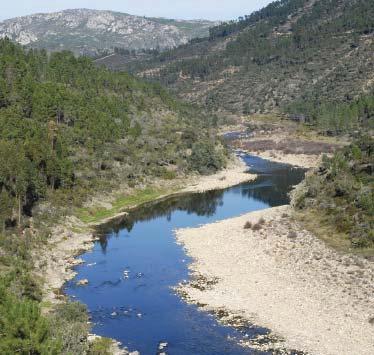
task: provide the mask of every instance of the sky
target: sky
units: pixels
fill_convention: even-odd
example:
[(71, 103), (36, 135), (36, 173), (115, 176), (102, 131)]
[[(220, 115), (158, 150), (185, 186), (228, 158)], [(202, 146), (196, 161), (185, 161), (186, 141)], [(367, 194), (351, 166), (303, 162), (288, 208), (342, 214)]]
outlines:
[(51, 12), (65, 9), (84, 8), (119, 11), (135, 15), (173, 18), (178, 19), (197, 19), (226, 20), (235, 19), (240, 16), (248, 14), (265, 6), (273, 0), (99, 0), (65, 0), (61, 1), (45, 0), (0, 0), (5, 3), (1, 6), (0, 20), (42, 12)]

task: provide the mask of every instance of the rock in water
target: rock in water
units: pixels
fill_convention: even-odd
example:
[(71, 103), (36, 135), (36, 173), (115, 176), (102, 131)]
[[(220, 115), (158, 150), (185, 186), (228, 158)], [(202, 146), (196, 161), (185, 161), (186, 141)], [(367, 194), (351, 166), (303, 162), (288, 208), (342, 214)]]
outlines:
[(88, 279), (84, 279), (77, 281), (76, 285), (79, 286), (84, 286), (88, 285), (89, 282)]

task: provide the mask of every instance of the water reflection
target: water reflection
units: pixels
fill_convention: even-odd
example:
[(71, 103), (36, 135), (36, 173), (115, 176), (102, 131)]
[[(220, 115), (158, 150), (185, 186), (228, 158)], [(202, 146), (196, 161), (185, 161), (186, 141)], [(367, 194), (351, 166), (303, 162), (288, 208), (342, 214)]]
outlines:
[[(125, 230), (130, 233), (136, 223), (150, 221), (160, 217), (166, 217), (167, 221), (171, 222), (174, 211), (183, 211), (189, 215), (193, 214), (198, 216), (211, 217), (217, 213), (217, 208), (224, 206), (224, 195), (228, 192), (241, 195), (243, 199), (253, 200), (268, 204), (270, 207), (283, 205), (289, 203), (289, 193), (294, 185), (298, 184), (303, 178), (305, 173), (304, 169), (292, 168), (288, 165), (272, 163), (263, 159), (245, 155), (244, 159), (249, 167), (249, 172), (258, 174), (257, 180), (224, 190), (216, 191), (210, 191), (203, 193), (193, 193), (174, 196), (158, 202), (149, 203), (133, 211), (127, 216), (118, 219), (100, 227), (97, 229), (102, 249), (105, 252), (109, 238), (113, 236), (117, 237)], [(128, 233), (125, 237), (131, 237)], [(241, 204), (245, 203), (245, 201), (240, 201)]]
[(218, 206), (222, 206), (223, 200), (224, 190), (220, 191), (211, 191), (204, 193), (186, 194), (170, 197), (163, 201), (153, 203), (149, 203), (133, 211), (127, 216), (111, 222), (98, 228), (99, 236), (116, 234), (125, 229), (130, 233), (136, 223), (149, 221), (159, 217), (166, 217), (167, 221), (171, 222), (173, 212), (178, 211), (183, 211), (189, 214), (194, 214), (198, 216), (204, 216), (209, 217), (215, 214)]
[(199, 311), (197, 307), (185, 304), (170, 288), (188, 278), (188, 265), (190, 260), (185, 254), (182, 247), (176, 244), (174, 230), (178, 228), (193, 227), (240, 215), (241, 214), (287, 203), (289, 190), (302, 179), (304, 171), (283, 165), (270, 163), (261, 159), (245, 156), (244, 158), (251, 170), (257, 172), (260, 176), (254, 181), (222, 191), (216, 191), (172, 197), (160, 202), (149, 204), (133, 211), (123, 219), (112, 222), (99, 230), (100, 242), (96, 244), (93, 251), (82, 256), (86, 264), (77, 267), (78, 279), (89, 279), (89, 284), (85, 287), (77, 287), (74, 280), (66, 285), (66, 293), (88, 305), (94, 325), (93, 331), (99, 335), (113, 337), (125, 344), (132, 350), (138, 350), (143, 354), (155, 354), (160, 341), (168, 341), (167, 353), (179, 355), (196, 354), (202, 355), (253, 354), (263, 354), (238, 347), (235, 341), (229, 341), (228, 338), (240, 338), (267, 333), (264, 329), (255, 327), (239, 332), (231, 328), (219, 325), (213, 316)]

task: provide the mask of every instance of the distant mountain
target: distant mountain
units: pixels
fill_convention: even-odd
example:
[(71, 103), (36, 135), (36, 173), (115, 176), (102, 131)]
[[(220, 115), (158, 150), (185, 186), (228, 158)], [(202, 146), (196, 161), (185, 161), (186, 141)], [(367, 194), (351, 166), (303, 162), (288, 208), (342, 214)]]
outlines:
[(208, 36), (209, 28), (218, 23), (204, 20), (175, 20), (160, 18), (146, 18), (117, 12), (83, 9), (74, 9), (58, 12), (37, 14), (6, 20), (0, 23), (0, 37), (7, 37), (25, 46), (40, 48), (45, 48), (49, 51), (66, 50), (71, 50), (77, 54), (84, 54), (95, 55), (101, 52), (112, 51), (114, 47), (129, 49), (159, 49), (172, 48), (187, 43), (191, 38)]

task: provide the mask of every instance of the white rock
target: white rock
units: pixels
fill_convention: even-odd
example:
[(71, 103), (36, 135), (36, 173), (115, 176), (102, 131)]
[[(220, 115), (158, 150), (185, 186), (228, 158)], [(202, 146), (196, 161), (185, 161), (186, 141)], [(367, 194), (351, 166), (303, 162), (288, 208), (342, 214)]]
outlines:
[(76, 285), (79, 286), (84, 286), (88, 285), (89, 282), (88, 279), (84, 279), (77, 281)]

